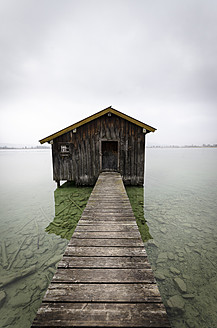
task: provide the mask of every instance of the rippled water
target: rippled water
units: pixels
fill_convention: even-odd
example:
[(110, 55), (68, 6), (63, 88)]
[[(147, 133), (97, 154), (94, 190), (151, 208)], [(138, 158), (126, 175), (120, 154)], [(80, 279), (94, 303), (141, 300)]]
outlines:
[(213, 328), (217, 326), (217, 205), (217, 149), (206, 148), (196, 149), (147, 149), (145, 197), (145, 215), (153, 239), (146, 244), (148, 255), (156, 276), (163, 300), (167, 308), (172, 327), (176, 328), (193, 327)]

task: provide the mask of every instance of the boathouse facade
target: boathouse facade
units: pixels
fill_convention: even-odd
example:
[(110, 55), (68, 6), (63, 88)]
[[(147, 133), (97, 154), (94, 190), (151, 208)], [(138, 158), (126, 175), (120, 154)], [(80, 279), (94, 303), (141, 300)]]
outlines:
[(115, 171), (120, 172), (124, 183), (127, 185), (144, 185), (145, 139), (147, 133), (156, 131), (156, 129), (110, 107), (103, 110), (45, 138), (40, 140), (41, 145), (46, 142), (52, 144), (53, 174), (53, 179), (59, 186), (61, 180), (73, 181), (78, 185), (94, 185), (100, 173), (104, 171)]

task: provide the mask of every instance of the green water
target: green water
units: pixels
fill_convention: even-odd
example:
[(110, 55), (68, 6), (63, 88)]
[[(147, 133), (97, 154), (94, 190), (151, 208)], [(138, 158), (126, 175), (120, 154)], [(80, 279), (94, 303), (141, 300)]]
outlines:
[(143, 242), (145, 242), (152, 238), (149, 232), (149, 228), (146, 222), (144, 215), (144, 188), (140, 187), (126, 186), (126, 191), (130, 201), (136, 220), (139, 229)]
[(217, 204), (217, 172), (216, 168), (217, 158), (217, 149), (147, 149), (145, 214), (153, 239), (146, 244), (147, 252), (158, 282), (162, 297), (168, 312), (172, 327), (176, 328), (189, 327), (217, 328)]
[(71, 238), (74, 231), (88, 200), (93, 188), (89, 187), (77, 187), (72, 183), (68, 182), (63, 184), (60, 188), (56, 189), (54, 193), (55, 197), (55, 217), (53, 221), (47, 226), (45, 230), (49, 233), (53, 233), (69, 240)]

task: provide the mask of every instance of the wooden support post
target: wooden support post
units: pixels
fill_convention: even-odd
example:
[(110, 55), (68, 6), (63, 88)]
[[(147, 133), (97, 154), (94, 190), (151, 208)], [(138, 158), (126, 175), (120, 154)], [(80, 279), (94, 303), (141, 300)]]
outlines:
[(57, 188), (61, 187), (60, 186), (60, 180), (58, 180), (56, 181), (57, 185)]

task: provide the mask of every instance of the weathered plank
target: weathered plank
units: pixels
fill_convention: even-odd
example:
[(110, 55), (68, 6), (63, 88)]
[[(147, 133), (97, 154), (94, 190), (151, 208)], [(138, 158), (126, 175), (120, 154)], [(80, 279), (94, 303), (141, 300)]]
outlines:
[(84, 268), (80, 269), (70, 269), (58, 269), (53, 278), (53, 282), (63, 282), (86, 283), (90, 282), (107, 283), (137, 283), (142, 282), (145, 284), (149, 283), (154, 283), (155, 281), (153, 273), (151, 269), (119, 269), (107, 268), (99, 269), (92, 269), (94, 268), (88, 269)]
[[(120, 198), (117, 196), (115, 196), (114, 200), (109, 199), (111, 200), (108, 202), (103, 202), (102, 200), (98, 200), (95, 204), (95, 201), (91, 203), (92, 204), (84, 209), (85, 213), (90, 213), (94, 207), (95, 212), (96, 211), (100, 211), (98, 210), (102, 209), (106, 212), (113, 211), (117, 210), (117, 213), (122, 212), (129, 210), (132, 211), (132, 208), (130, 208), (130, 204), (125, 201), (123, 202), (121, 202), (121, 198)], [(116, 205), (115, 203), (116, 201)]]
[(135, 217), (134, 217), (130, 215), (128, 216), (124, 215), (126, 216), (120, 215), (122, 216), (114, 215), (104, 215), (100, 216), (99, 214), (97, 215), (87, 215), (89, 216), (82, 215), (82, 220), (88, 220), (89, 222), (90, 218), (93, 222), (93, 223), (95, 222), (99, 223), (100, 221), (115, 222), (128, 222), (132, 221), (133, 222), (135, 221)]
[[(98, 215), (97, 214), (101, 216), (102, 215), (107, 215), (122, 216), (126, 216), (124, 217), (131, 216), (131, 217), (133, 216), (133, 212), (132, 212), (127, 209), (123, 210), (111, 209), (102, 209), (99, 208), (94, 210), (94, 215)], [(86, 215), (90, 215), (92, 214), (92, 210), (90, 209), (88, 210), (84, 210), (83, 214)]]
[(92, 207), (93, 206), (98, 206), (105, 205), (109, 207), (111, 206), (115, 206), (118, 207), (119, 205), (124, 206), (128, 206), (129, 208), (129, 202), (127, 197), (124, 199), (121, 198), (123, 197), (114, 196), (116, 197), (111, 196), (107, 196), (105, 200), (104, 196), (96, 196), (96, 193), (93, 198), (90, 197), (88, 202), (88, 206)]
[(34, 328), (41, 327), (109, 327), (141, 327), (145, 328), (152, 327), (160, 327), (165, 328), (170, 327), (164, 307), (162, 303), (148, 303), (144, 304), (138, 303), (125, 304), (107, 303), (63, 303), (59, 302), (57, 303), (44, 303), (40, 308), (33, 326)]
[(65, 251), (65, 255), (70, 256), (84, 256), (82, 257), (89, 256), (117, 256), (147, 256), (146, 252), (144, 248), (134, 247), (129, 248), (123, 247), (72, 247), (68, 246)]
[(81, 232), (75, 231), (73, 235), (76, 238), (109, 238), (119, 238), (117, 239), (126, 238), (136, 238), (140, 237), (140, 234), (138, 230), (136, 231), (127, 232), (117, 231), (83, 231)]
[(79, 246), (88, 247), (106, 247), (110, 246), (117, 247), (123, 246), (121, 247), (144, 247), (143, 242), (138, 238), (125, 238), (120, 239), (114, 238), (105, 239), (103, 238), (99, 239), (95, 238), (90, 239), (86, 238), (72, 238), (69, 242), (68, 246), (81, 247)]
[(122, 225), (115, 224), (111, 224), (99, 225), (98, 224), (90, 225), (79, 224), (75, 230), (75, 232), (115, 232), (132, 232), (136, 231), (138, 235), (138, 228), (135, 224), (129, 225), (130, 224), (126, 225), (122, 224)]
[(89, 283), (81, 284), (77, 284), (51, 283), (44, 297), (44, 302), (106, 302), (117, 302), (121, 303), (126, 302), (136, 302), (140, 303), (153, 302), (161, 302), (161, 297), (158, 288), (155, 284), (108, 284), (104, 283), (100, 284)]
[(104, 220), (100, 220), (96, 222), (95, 223), (92, 219), (90, 220), (86, 220), (80, 219), (79, 222), (78, 226), (89, 225), (95, 226), (98, 225), (115, 225), (119, 226), (124, 225), (134, 226), (138, 228), (137, 224), (136, 224), (135, 220), (129, 220), (121, 221), (115, 222), (117, 221)]
[(125, 214), (121, 213), (108, 213), (110, 212), (104, 213), (100, 213), (100, 210), (98, 213), (96, 212), (88, 214), (87, 213), (83, 213), (82, 218), (83, 219), (87, 218), (90, 219), (94, 218), (98, 220), (103, 219), (104, 217), (105, 221), (107, 219), (113, 218), (111, 219), (117, 219), (128, 220), (130, 219), (135, 220), (135, 218), (131, 213), (127, 213), (127, 211)]
[(95, 222), (92, 220), (86, 220), (80, 219), (79, 223), (77, 227), (91, 225), (95, 227), (96, 226), (100, 226), (104, 225), (105, 227), (108, 226), (112, 226), (110, 225), (116, 226), (118, 227), (123, 225), (124, 226), (133, 226), (137, 228), (138, 230), (138, 227), (135, 221), (131, 220), (129, 221), (125, 220), (127, 221), (114, 222), (106, 220), (107, 221), (101, 221)]
[(148, 261), (148, 257), (72, 257), (64, 256), (58, 265), (58, 268), (121, 268), (135, 268), (148, 268), (150, 269), (151, 267)]

